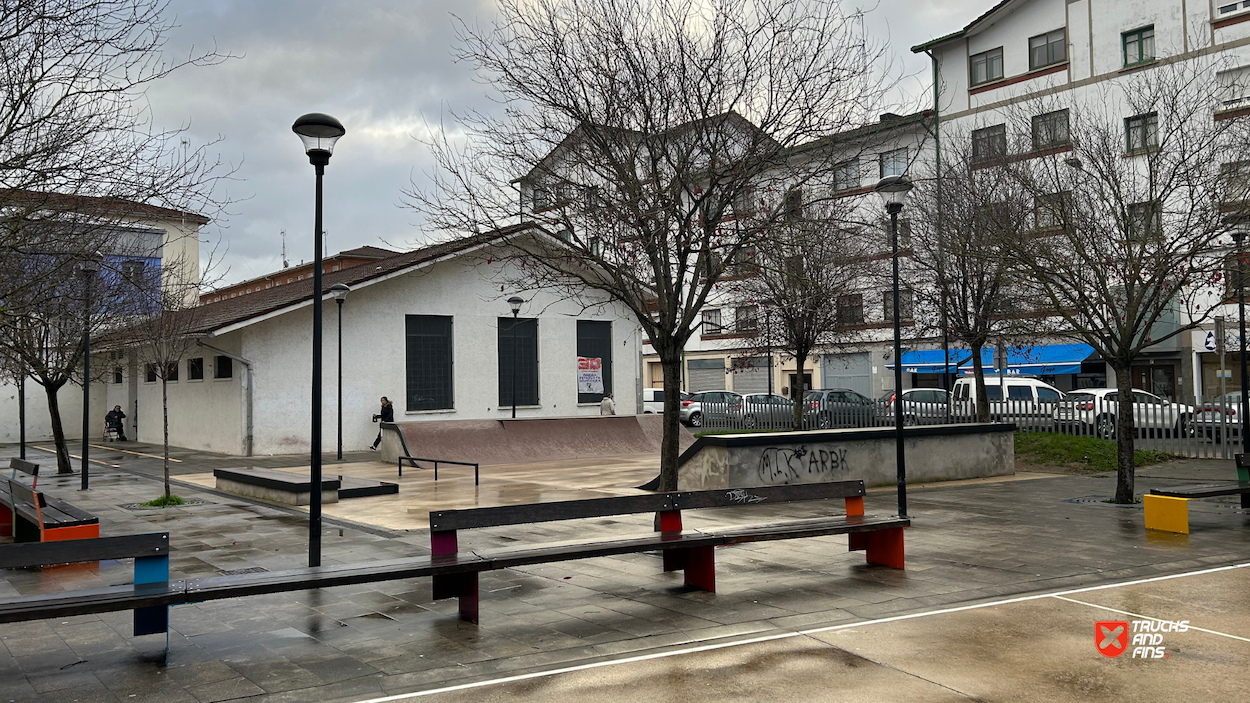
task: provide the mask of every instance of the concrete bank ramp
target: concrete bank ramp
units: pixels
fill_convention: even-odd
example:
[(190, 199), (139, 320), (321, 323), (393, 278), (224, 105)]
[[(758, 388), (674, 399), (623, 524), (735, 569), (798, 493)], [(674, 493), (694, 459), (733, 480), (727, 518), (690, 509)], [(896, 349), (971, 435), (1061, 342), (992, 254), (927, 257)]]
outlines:
[[(662, 418), (658, 415), (623, 415), (523, 419), (424, 421), (383, 424), (382, 459), (393, 463), (401, 455), (475, 462), (483, 465), (525, 463), (553, 460), (648, 454), (658, 457), (662, 436)], [(683, 451), (695, 442), (689, 432), (681, 426), (681, 447)]]

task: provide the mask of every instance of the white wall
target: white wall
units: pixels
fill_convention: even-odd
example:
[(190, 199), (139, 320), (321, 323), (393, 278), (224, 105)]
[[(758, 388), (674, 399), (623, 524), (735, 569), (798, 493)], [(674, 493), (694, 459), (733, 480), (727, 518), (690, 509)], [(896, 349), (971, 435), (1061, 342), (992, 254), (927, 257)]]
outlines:
[[(359, 288), (350, 294), (343, 309), (343, 366), (344, 450), (362, 450), (374, 441), (379, 426), (370, 420), (384, 394), (395, 404), (396, 421), (509, 418), (511, 407), (498, 408), (497, 318), (511, 315), (506, 296), (487, 280), (493, 272), (475, 269), (468, 259), (443, 262), (427, 269)], [(310, 439), (311, 304), (206, 341), (254, 362), (255, 455), (306, 453)], [(596, 320), (613, 322), (613, 378), (619, 413), (633, 412), (638, 363), (634, 322), (617, 308), (582, 311), (580, 306), (543, 293), (521, 295), (530, 299), (520, 316), (539, 318), (539, 407), (519, 407), (517, 417), (547, 417), (598, 414), (598, 403), (579, 405), (576, 401), (576, 320)], [(186, 382), (186, 363), (181, 364), (179, 383), (169, 384), (172, 445), (242, 454), (243, 402), (242, 365), (236, 363), (232, 381)], [(410, 412), (406, 408), (405, 316), (411, 314), (453, 316), (454, 410)], [(325, 300), (323, 310), (322, 449), (327, 452), (335, 451), (337, 412), (337, 309), (333, 300)], [(141, 440), (159, 442), (159, 384), (140, 384)], [(206, 376), (213, 355), (206, 350)]]

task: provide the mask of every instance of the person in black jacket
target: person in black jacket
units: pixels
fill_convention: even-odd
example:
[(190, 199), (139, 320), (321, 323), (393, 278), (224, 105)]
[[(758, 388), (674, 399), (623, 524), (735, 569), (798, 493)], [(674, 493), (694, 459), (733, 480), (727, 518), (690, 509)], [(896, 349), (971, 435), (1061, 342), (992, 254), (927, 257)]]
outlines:
[[(372, 422), (394, 422), (394, 416), (393, 405), (384, 395), (381, 399), (381, 408), (378, 414), (373, 415)], [(376, 451), (382, 439), (381, 427), (376, 439), (369, 449)]]
[(128, 441), (124, 432), (123, 420), (127, 417), (122, 410), (120, 405), (118, 405), (106, 414), (105, 420), (106, 426), (116, 431), (118, 440), (123, 441)]

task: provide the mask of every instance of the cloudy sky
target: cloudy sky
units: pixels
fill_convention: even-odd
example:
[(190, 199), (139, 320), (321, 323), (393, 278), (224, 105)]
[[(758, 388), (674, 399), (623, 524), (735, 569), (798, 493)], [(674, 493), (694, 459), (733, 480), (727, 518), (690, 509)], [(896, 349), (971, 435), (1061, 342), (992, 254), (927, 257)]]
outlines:
[[(167, 48), (171, 55), (212, 48), (240, 57), (218, 66), (184, 69), (148, 91), (154, 121), (165, 127), (190, 124), (188, 139), (194, 145), (221, 138), (216, 148), (224, 160), (238, 164), (237, 180), (227, 186), (233, 203), (226, 219), (208, 227), (224, 265), (217, 272), (224, 282), (242, 280), (281, 268), (281, 233), (284, 229), (290, 263), (312, 258), (312, 210), (313, 172), (290, 125), (303, 112), (322, 111), (338, 117), (349, 131), (337, 146), (326, 176), (326, 227), (330, 252), (367, 244), (403, 249), (418, 245), (423, 238), (419, 216), (400, 206), (402, 188), (424, 178), (430, 163), (425, 147), (413, 138), (447, 111), (485, 105), (485, 88), (475, 81), (470, 67), (452, 60), (453, 30), (452, 13), (467, 20), (490, 20), (494, 0), (359, 0), (350, 3), (308, 0), (171, 0), (170, 9), (178, 25)], [(928, 59), (910, 54), (909, 46), (960, 28), (993, 4), (993, 0), (879, 0), (868, 21), (872, 32), (890, 45), (911, 79), (907, 84), (917, 96), (927, 90)]]

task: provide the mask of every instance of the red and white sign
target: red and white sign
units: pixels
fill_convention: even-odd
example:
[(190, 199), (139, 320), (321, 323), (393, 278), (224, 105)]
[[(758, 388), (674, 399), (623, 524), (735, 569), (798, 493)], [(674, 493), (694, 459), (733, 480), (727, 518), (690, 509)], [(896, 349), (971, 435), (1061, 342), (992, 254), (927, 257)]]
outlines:
[(577, 381), (578, 393), (589, 394), (602, 394), (604, 390), (602, 370), (602, 359), (598, 357), (578, 357), (578, 370)]
[(1128, 645), (1129, 639), (1129, 623), (1125, 621), (1096, 621), (1095, 626), (1095, 643), (1099, 652), (1105, 656), (1111, 658), (1117, 657), (1124, 653)]

